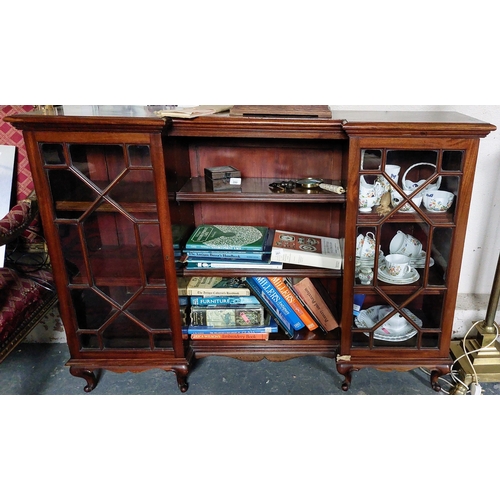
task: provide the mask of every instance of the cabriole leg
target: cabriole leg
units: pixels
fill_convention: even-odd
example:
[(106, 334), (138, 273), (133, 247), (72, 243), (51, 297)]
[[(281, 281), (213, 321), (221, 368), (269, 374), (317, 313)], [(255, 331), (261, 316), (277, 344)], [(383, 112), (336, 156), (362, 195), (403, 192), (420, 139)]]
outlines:
[(94, 373), (90, 370), (76, 367), (72, 366), (70, 370), (71, 375), (82, 378), (88, 383), (84, 388), (85, 393), (89, 393), (97, 386), (97, 379)]

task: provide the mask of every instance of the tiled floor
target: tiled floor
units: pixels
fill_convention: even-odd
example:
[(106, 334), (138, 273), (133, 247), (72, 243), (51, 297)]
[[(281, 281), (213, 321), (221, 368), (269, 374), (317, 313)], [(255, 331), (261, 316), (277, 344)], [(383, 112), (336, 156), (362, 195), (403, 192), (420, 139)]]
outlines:
[[(405, 372), (383, 372), (367, 368), (354, 373), (350, 390), (344, 393), (341, 389), (343, 378), (336, 370), (334, 360), (318, 357), (297, 358), (285, 362), (275, 363), (264, 360), (255, 363), (220, 357), (210, 357), (198, 360), (188, 378), (189, 388), (185, 396), (194, 395), (418, 395), (443, 396), (451, 389), (451, 378), (447, 377), (442, 381), (443, 392), (437, 393), (431, 389), (428, 375), (421, 369)], [(67, 345), (59, 343), (41, 344), (23, 343), (0, 365), (0, 395), (87, 395), (83, 390), (85, 383), (83, 379), (71, 376), (65, 364), (69, 357)], [(175, 376), (171, 371), (151, 370), (141, 373), (117, 373), (102, 371), (99, 375), (98, 385), (90, 395), (180, 395)], [(500, 394), (500, 382), (481, 383), (484, 395)]]

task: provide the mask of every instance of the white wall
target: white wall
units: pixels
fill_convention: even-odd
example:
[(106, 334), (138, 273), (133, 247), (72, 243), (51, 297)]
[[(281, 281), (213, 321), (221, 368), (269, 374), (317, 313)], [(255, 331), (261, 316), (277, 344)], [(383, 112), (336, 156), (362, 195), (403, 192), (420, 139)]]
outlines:
[[(490, 294), (492, 283), (500, 251), (500, 130), (496, 130), (481, 141), (469, 218), (469, 222), (460, 277), (459, 294)], [(500, 128), (500, 105), (406, 105), (361, 105), (331, 105), (332, 109), (344, 110), (351, 109), (379, 110), (428, 111), (444, 110), (460, 112), (495, 125)]]

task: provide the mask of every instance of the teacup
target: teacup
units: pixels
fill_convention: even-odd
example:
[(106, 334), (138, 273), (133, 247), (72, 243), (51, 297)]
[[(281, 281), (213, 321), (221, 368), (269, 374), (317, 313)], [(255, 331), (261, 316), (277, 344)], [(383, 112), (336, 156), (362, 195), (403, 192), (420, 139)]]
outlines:
[(385, 257), (385, 264), (387, 272), (394, 278), (402, 278), (406, 275), (413, 269), (410, 265), (410, 257), (400, 254), (390, 254)]
[(401, 168), (399, 165), (391, 164), (386, 164), (385, 169), (386, 174), (397, 184), (398, 184), (399, 179), (399, 175)]
[[(398, 192), (392, 189), (391, 196), (392, 206), (397, 207), (405, 198)], [(413, 197), (410, 196), (413, 191), (409, 190), (404, 190), (404, 192), (407, 197), (411, 197), (413, 203), (418, 207), (419, 207), (421, 203), (423, 198), (422, 194), (418, 194)], [(397, 211), (402, 212), (407, 212), (405, 213), (415, 212), (414, 206), (409, 203), (406, 203)]]
[(454, 194), (450, 192), (439, 190), (432, 190), (424, 193), (423, 202), (426, 209), (433, 212), (446, 212), (451, 206), (453, 202), (454, 198)]
[(376, 246), (375, 235), (371, 232), (367, 232), (362, 241), (359, 253), (359, 257), (363, 259), (369, 259), (374, 258), (375, 254)]
[(410, 258), (417, 258), (421, 254), (422, 250), (422, 244), (419, 240), (408, 234), (403, 233), (402, 231), (398, 231), (394, 237), (391, 241), (389, 246), (389, 250), (391, 254), (399, 254), (404, 255)]

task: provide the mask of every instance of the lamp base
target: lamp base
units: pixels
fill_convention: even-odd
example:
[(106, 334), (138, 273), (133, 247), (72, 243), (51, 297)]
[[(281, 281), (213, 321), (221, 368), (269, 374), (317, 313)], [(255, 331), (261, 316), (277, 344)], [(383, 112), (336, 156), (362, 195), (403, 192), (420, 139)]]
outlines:
[[(498, 342), (494, 342), (498, 335), (491, 333), (491, 328), (489, 328), (481, 324), (477, 326), (478, 334), (477, 338), (451, 342), (450, 351), (452, 357), (456, 362), (456, 367), (458, 371), (458, 378), (464, 385), (458, 383), (450, 393), (456, 395), (466, 394), (467, 391), (465, 387), (469, 387), (474, 380), (474, 371), (477, 376), (477, 382), (500, 382), (500, 353), (498, 349)], [(467, 352), (467, 356), (463, 355)]]

